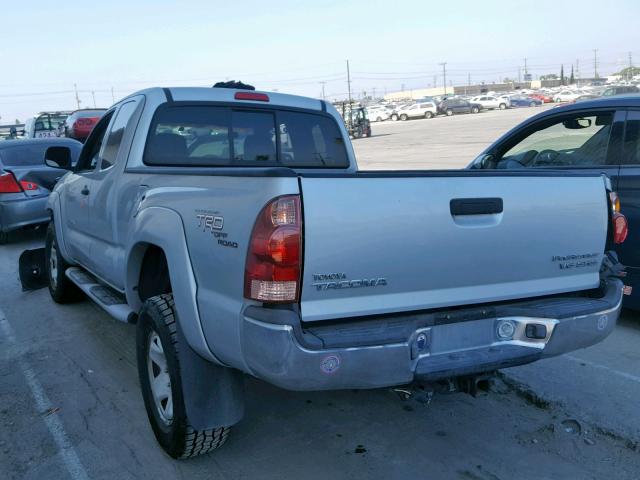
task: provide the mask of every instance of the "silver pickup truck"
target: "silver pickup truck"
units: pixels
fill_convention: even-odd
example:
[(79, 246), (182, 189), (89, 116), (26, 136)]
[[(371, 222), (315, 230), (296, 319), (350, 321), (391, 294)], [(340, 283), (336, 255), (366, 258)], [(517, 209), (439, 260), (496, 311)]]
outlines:
[(243, 374), (247, 374), (290, 390), (365, 389), (474, 376), (589, 346), (602, 340), (615, 328), (624, 289), (608, 246), (621, 238), (614, 225), (618, 216), (604, 177), (548, 171), (497, 171), (359, 172), (349, 138), (338, 112), (327, 102), (304, 97), (227, 88), (155, 88), (133, 94), (112, 107), (99, 122), (85, 144), (76, 167), (60, 181), (48, 199), (51, 221), (45, 244), (46, 272), (51, 295), (56, 302), (70, 302), (84, 293), (117, 320), (137, 323), (138, 372), (148, 417), (159, 443), (171, 456), (185, 458), (213, 450), (224, 443), (230, 428), (243, 416)]

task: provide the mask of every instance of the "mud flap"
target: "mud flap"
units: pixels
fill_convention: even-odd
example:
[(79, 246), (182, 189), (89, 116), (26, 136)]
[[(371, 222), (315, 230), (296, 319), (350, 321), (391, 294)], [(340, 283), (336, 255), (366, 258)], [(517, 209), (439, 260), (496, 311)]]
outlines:
[(39, 248), (37, 249), (27, 250), (23, 251), (19, 258), (19, 274), (23, 292), (26, 291), (34, 290), (46, 287), (48, 283), (46, 268), (45, 248)]
[(187, 416), (192, 427), (197, 430), (201, 430), (233, 425), (239, 422), (244, 414), (244, 378), (242, 373), (235, 369), (219, 366), (203, 358), (190, 348), (178, 322), (177, 333), (180, 346), (185, 346), (178, 349), (178, 356), (183, 392), (183, 397)]

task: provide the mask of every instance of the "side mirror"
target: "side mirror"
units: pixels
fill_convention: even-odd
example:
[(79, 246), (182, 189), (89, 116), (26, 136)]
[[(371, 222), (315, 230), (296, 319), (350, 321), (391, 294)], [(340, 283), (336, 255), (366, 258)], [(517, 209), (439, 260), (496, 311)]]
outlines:
[(50, 167), (55, 168), (71, 170), (72, 168), (72, 164), (71, 151), (69, 147), (55, 146), (48, 148), (45, 153), (45, 164)]
[(496, 169), (496, 156), (492, 153), (488, 153), (483, 155), (482, 155), (475, 160), (472, 165), (473, 169)]
[(582, 129), (590, 127), (592, 122), (591, 119), (581, 118), (573, 118), (575, 119), (564, 120), (563, 124), (565, 128), (573, 130)]

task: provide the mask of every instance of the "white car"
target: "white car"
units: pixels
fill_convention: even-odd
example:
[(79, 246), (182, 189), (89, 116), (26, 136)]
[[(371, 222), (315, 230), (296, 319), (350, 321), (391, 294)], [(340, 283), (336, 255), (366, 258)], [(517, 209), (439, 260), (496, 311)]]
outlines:
[(553, 96), (555, 102), (567, 102), (576, 100), (579, 96), (583, 95), (583, 93), (570, 90), (563, 90)]
[(426, 102), (421, 102), (406, 106), (400, 109), (392, 114), (392, 121), (394, 116), (398, 119), (405, 121), (412, 118), (425, 118), (429, 119), (437, 115), (437, 108), (434, 102), (428, 101)]
[(370, 121), (379, 122), (384, 121), (389, 119), (390, 113), (388, 109), (384, 107), (372, 107), (367, 109), (367, 115)]
[(487, 95), (481, 95), (483, 96), (478, 96), (471, 99), (472, 103), (480, 104), (485, 109), (498, 109), (505, 110), (508, 106), (508, 102), (504, 98)]

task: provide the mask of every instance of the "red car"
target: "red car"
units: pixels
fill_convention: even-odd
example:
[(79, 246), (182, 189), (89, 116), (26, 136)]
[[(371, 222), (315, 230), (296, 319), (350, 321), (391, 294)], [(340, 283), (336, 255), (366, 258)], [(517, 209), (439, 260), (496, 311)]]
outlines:
[(60, 126), (59, 129), (59, 136), (72, 138), (84, 142), (98, 121), (105, 113), (107, 109), (83, 109), (72, 112)]
[(553, 103), (553, 98), (550, 96), (540, 93), (533, 93), (535, 94), (530, 94), (529, 97), (537, 99), (543, 102), (544, 103)]

